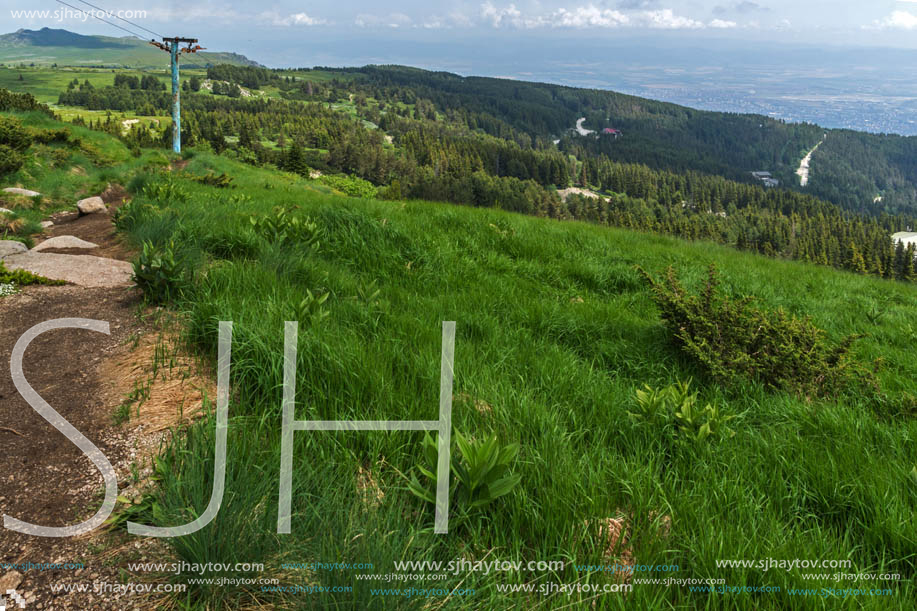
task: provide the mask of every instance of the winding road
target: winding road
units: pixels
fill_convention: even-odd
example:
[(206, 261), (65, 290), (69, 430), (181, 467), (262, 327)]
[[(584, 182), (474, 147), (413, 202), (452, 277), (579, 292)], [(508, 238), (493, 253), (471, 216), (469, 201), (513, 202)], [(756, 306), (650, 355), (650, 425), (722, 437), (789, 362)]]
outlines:
[(586, 129), (582, 126), (586, 119), (585, 117), (584, 117), (577, 120), (575, 129), (579, 135), (584, 136), (595, 133), (595, 131)]
[(802, 160), (796, 173), (800, 178), (800, 186), (805, 187), (809, 180), (809, 174), (810, 170), (809, 168), (812, 156), (817, 149), (827, 137), (826, 133), (823, 138)]

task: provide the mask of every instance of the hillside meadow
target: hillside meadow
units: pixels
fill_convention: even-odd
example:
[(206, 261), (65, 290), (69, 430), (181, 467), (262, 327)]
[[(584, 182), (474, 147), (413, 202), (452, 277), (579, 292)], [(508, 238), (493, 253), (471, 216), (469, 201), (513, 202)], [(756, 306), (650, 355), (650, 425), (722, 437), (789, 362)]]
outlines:
[[(144, 243), (175, 254), (181, 287), (165, 304), (182, 321), (185, 339), (203, 360), (216, 361), (217, 321), (234, 321), (226, 493), (219, 513), (209, 527), (167, 542), (178, 558), (190, 563), (262, 563), (282, 584), (330, 588), (324, 593), (262, 591), (260, 587), (196, 586), (174, 604), (183, 608), (234, 608), (273, 604), (276, 608), (367, 609), (659, 608), (762, 609), (914, 608), (915, 593), (917, 424), (908, 399), (917, 375), (917, 286), (752, 255), (716, 245), (426, 201), (382, 201), (348, 198), (295, 175), (243, 165), (210, 153), (188, 151), (186, 168), (170, 171), (163, 153), (146, 151), (137, 159), (108, 136), (75, 128), (100, 154), (29, 166), (9, 180), (37, 190), (59, 187), (61, 199), (81, 187), (69, 184), (73, 164), (84, 168), (86, 181), (121, 181), (134, 198), (116, 214), (116, 225), (139, 251)], [(875, 363), (884, 394), (813, 399), (750, 382), (727, 386), (715, 383), (674, 347), (637, 265), (657, 276), (672, 265), (692, 291), (702, 286), (709, 265), (715, 262), (727, 294), (754, 297), (759, 307), (808, 316), (834, 340), (862, 333), (853, 350), (858, 361)], [(295, 434), (292, 534), (277, 535), (284, 324), (286, 320), (299, 320), (296, 418), (335, 420), (432, 420), (438, 418), (441, 321), (456, 321), (453, 430), (475, 442), (495, 437), (500, 445), (519, 444), (512, 471), (522, 479), (510, 493), (452, 522), (449, 535), (433, 535), (433, 508), (412, 494), (405, 480), (425, 464), (422, 432), (299, 432)], [(208, 417), (177, 435), (157, 462), (158, 486), (130, 518), (162, 526), (186, 523), (201, 513), (210, 499), (214, 465), (214, 421)], [(579, 572), (572, 565), (611, 565), (625, 550), (609, 555), (598, 523), (624, 515), (630, 528), (625, 551), (640, 565), (678, 565), (677, 574), (637, 574), (646, 578), (725, 579), (725, 585), (780, 588), (780, 592), (729, 594), (691, 592), (683, 585), (637, 584), (626, 594), (500, 592), (501, 584), (616, 583), (608, 574)], [(712, 404), (729, 417), (734, 436), (683, 444), (630, 418), (638, 389), (690, 381), (701, 405)], [(804, 579), (801, 570), (718, 569), (717, 559), (850, 559), (846, 573), (898, 573), (902, 580), (868, 585), (893, 588), (892, 597), (795, 596), (787, 590), (856, 587), (829, 579)], [(396, 561), (460, 560), (565, 560), (564, 571), (450, 574), (446, 579), (392, 583), (356, 579), (356, 573), (391, 573)], [(474, 595), (437, 597), (383, 595), (378, 588), (474, 588)], [(372, 563), (373, 570), (306, 570), (283, 565), (312, 562)], [(293, 217), (309, 228), (284, 234), (264, 229)], [(201, 176), (230, 175), (229, 187), (215, 187)], [(32, 114), (25, 119), (35, 125), (57, 125)]]

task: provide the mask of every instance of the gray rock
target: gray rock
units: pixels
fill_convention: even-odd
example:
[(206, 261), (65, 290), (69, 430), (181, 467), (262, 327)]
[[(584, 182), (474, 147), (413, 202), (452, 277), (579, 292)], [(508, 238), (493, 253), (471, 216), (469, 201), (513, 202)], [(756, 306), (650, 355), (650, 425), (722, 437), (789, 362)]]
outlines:
[(10, 270), (23, 269), (50, 279), (61, 280), (80, 286), (89, 287), (112, 287), (132, 285), (132, 265), (127, 262), (88, 255), (73, 255), (36, 252), (31, 251), (26, 253), (9, 256), (4, 259), (5, 266)]
[(94, 197), (86, 198), (78, 202), (77, 207), (81, 215), (85, 215), (97, 213), (106, 212), (107, 209), (101, 197), (96, 196)]
[(32, 249), (34, 251), (41, 251), (54, 248), (59, 249), (77, 248), (78, 249), (89, 249), (98, 248), (97, 244), (82, 240), (73, 236), (56, 236), (46, 240)]
[(40, 193), (30, 190), (19, 188), (8, 187), (10, 188), (5, 188), (2, 190), (6, 193), (31, 197), (42, 195)]
[(0, 259), (10, 255), (25, 253), (29, 250), (23, 243), (11, 240), (2, 240), (0, 243)]
[(41, 223), (41, 227), (46, 229), (51, 227), (55, 225), (54, 224), (53, 221), (47, 220), (49, 221), (42, 221)]
[(15, 213), (11, 210), (1, 207), (0, 208), (0, 214), (13, 214)]

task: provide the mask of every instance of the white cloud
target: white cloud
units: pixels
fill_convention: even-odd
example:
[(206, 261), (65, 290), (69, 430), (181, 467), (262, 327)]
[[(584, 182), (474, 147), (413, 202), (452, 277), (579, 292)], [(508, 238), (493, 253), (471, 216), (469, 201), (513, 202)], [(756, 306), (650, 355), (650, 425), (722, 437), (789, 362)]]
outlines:
[(299, 13), (291, 14), (283, 17), (276, 13), (263, 13), (261, 17), (265, 20), (276, 26), (313, 26), (327, 24), (326, 20), (311, 17), (304, 11)]
[(425, 18), (420, 27), (428, 29), (450, 29), (454, 27), (470, 27), (474, 25), (474, 21), (461, 12), (455, 11), (445, 16), (439, 15), (435, 15)]
[(377, 15), (363, 13), (356, 15), (355, 24), (359, 27), (375, 27), (380, 26), (392, 28), (408, 27), (413, 25), (413, 20), (408, 16), (402, 13), (392, 13), (388, 15)]
[(489, 2), (487, 2), (481, 5), (481, 16), (485, 21), (489, 21), (494, 27), (510, 26), (511, 27), (536, 27), (543, 24), (535, 20), (529, 20), (525, 19), (515, 5), (511, 4), (506, 8), (499, 9)]
[[(903, 10), (895, 10), (889, 16), (882, 20), (877, 21), (871, 26), (866, 26), (867, 29), (897, 29), (912, 30), (917, 29), (917, 15)], [(917, 1), (917, 0), (906, 0), (909, 1)]]
[[(610, 28), (628, 26), (662, 29), (697, 29), (706, 27), (704, 23), (693, 19), (677, 15), (670, 9), (630, 11), (624, 12), (617, 10), (599, 8), (592, 4), (571, 8), (561, 8), (549, 13), (531, 15), (523, 14), (514, 3), (500, 9), (489, 1), (481, 5), (481, 19), (496, 28), (505, 27), (530, 29), (544, 27), (571, 28)], [(714, 20), (717, 24), (710, 27), (734, 27), (734, 23), (721, 20)]]
[(643, 16), (647, 23), (648, 27), (662, 29), (694, 29), (703, 28), (704, 24), (698, 21), (684, 17), (675, 15), (671, 9), (664, 9), (655, 11), (646, 11)]
[(733, 21), (724, 20), (718, 19), (714, 19), (708, 24), (710, 28), (722, 29), (726, 29), (733, 28), (737, 27), (737, 23)]
[(628, 16), (616, 10), (602, 9), (591, 5), (570, 10), (560, 8), (549, 17), (551, 25), (561, 27), (572, 27), (576, 28), (589, 27), (615, 27), (628, 24), (630, 20)]

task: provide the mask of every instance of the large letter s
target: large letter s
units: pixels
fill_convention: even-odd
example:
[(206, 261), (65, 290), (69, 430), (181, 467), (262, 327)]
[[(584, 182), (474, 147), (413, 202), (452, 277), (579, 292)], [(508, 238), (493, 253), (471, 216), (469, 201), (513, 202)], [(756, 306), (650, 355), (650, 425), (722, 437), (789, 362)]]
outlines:
[(3, 526), (8, 529), (27, 534), (46, 537), (66, 537), (79, 535), (91, 531), (104, 523), (114, 509), (117, 497), (117, 478), (113, 467), (105, 455), (89, 440), (48, 404), (26, 381), (22, 367), (23, 356), (30, 343), (38, 336), (47, 331), (68, 328), (91, 330), (109, 335), (109, 324), (103, 321), (81, 318), (63, 318), (44, 322), (34, 326), (23, 334), (14, 346), (10, 361), (10, 369), (15, 388), (34, 410), (78, 447), (84, 454), (90, 458), (103, 475), (106, 488), (103, 504), (94, 516), (79, 524), (62, 527), (41, 526), (21, 521), (8, 515), (3, 516)]

